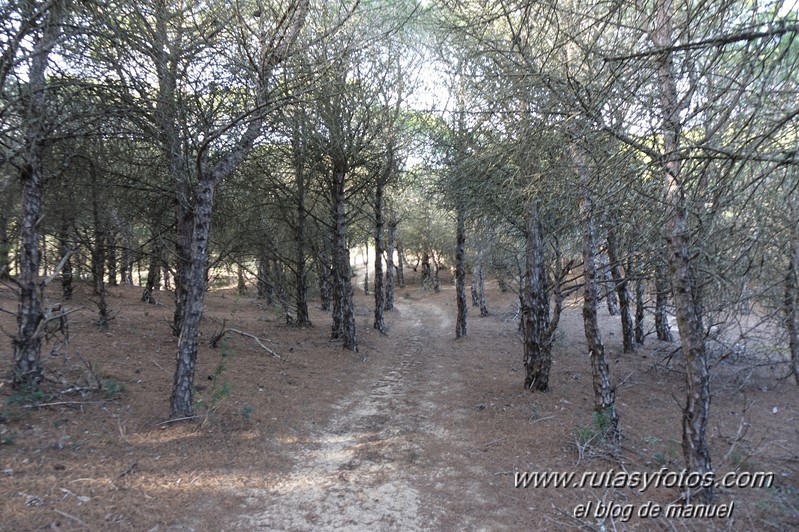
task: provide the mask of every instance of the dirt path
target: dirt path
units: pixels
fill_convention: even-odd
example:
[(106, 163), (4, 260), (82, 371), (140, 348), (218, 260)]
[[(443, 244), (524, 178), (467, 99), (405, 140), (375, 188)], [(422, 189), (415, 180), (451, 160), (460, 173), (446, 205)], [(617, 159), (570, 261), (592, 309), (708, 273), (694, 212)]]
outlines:
[(467, 497), (473, 503), (490, 500), (491, 496), (480, 483), (486, 472), (470, 470), (471, 486), (462, 485), (458, 447), (479, 445), (457, 430), (459, 416), (466, 415), (471, 405), (453, 409), (461, 392), (459, 380), (450, 373), (459, 350), (453, 348), (452, 319), (437, 301), (404, 299), (397, 304), (397, 309), (391, 316), (392, 329), (379, 350), (370, 356), (365, 373), (350, 392), (332, 405), (330, 418), (309, 428), (308, 440), (285, 443), (296, 458), (295, 469), (275, 482), (274, 489), (252, 492), (247, 502), (249, 512), (236, 527), (282, 530), (412, 530), (468, 527), (470, 519), (450, 506)]

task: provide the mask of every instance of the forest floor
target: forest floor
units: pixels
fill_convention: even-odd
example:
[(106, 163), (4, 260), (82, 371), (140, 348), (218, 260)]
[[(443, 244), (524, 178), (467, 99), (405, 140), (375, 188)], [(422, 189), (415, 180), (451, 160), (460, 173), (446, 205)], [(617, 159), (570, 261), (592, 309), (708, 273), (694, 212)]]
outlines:
[[(786, 369), (744, 355), (714, 363), (709, 441), (716, 472), (774, 473), (772, 487), (717, 488), (716, 511), (732, 511), (731, 518), (641, 518), (651, 507), (665, 509), (680, 498), (679, 488), (634, 486), (635, 474), (682, 470), (681, 407), (684, 401), (684, 370), (674, 344), (659, 343), (651, 334), (635, 354), (622, 354), (618, 318), (602, 313), (601, 322), (625, 438), (617, 448), (604, 442), (592, 416), (593, 394), (580, 310), (575, 304), (565, 309), (555, 349), (550, 392), (533, 394), (523, 389), (522, 346), (516, 330), (514, 294), (489, 290), (490, 316), (483, 318), (470, 308), (467, 338), (454, 339), (455, 293), (451, 285), (434, 294), (411, 284), (397, 291), (396, 310), (387, 314), (388, 335), (377, 334), (371, 327), (373, 298), (360, 292), (356, 297), (360, 352), (351, 354), (329, 340), (330, 315), (312, 310), (313, 328), (296, 329), (253, 297), (239, 296), (231, 289), (207, 293), (203, 335), (207, 341), (224, 325), (258, 336), (277, 358), (248, 336), (231, 335), (215, 349), (202, 341), (196, 377), (199, 421), (166, 424), (176, 345), (169, 326), (173, 306), (168, 292), (155, 293), (160, 306), (141, 304), (139, 287), (112, 287), (108, 299), (115, 318), (106, 332), (94, 325), (92, 294), (82, 285), (68, 307), (84, 309), (69, 315), (69, 341), (47, 359), (46, 394), (35, 398), (17, 394), (10, 388), (11, 342), (2, 345), (0, 401), (0, 528), (4, 530), (497, 530), (786, 530), (799, 528), (799, 387), (790, 379), (779, 379)], [(612, 472), (630, 472), (631, 477), (614, 476), (611, 486), (515, 487), (524, 472)], [(13, 291), (0, 287), (0, 308), (13, 312), (16, 306)], [(16, 327), (12, 316), (0, 312), (0, 329), (10, 336)], [(583, 518), (578, 505), (592, 504)]]

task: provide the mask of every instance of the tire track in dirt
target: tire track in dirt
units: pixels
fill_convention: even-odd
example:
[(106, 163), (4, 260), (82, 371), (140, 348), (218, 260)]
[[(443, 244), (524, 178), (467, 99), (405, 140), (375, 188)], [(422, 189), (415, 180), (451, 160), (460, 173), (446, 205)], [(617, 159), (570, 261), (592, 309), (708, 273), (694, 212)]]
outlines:
[(286, 451), (294, 455), (296, 465), (291, 473), (278, 479), (269, 490), (251, 490), (246, 505), (250, 511), (234, 528), (302, 531), (307, 530), (424, 530), (435, 528), (435, 514), (445, 510), (420, 493), (419, 487), (430, 483), (427, 473), (437, 468), (426, 456), (424, 446), (433, 439), (444, 439), (447, 431), (430, 421), (430, 413), (439, 409), (435, 399), (445, 386), (441, 362), (431, 361), (430, 353), (437, 342), (450, 341), (451, 320), (441, 308), (430, 301), (400, 301), (391, 317), (390, 339), (394, 345), (387, 352), (373, 354), (364, 375), (351, 392), (330, 407), (334, 413), (321, 427), (309, 429), (309, 436), (301, 441), (287, 442)]

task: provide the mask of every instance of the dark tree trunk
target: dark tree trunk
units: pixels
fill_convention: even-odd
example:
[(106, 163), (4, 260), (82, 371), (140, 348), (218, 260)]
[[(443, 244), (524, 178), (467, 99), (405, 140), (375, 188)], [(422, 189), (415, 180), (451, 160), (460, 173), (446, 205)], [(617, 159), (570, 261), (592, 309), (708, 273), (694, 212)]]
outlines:
[(797, 270), (799, 270), (799, 232), (795, 228), (792, 232), (793, 240), (791, 243), (788, 266), (785, 279), (785, 287), (783, 308), (785, 315), (785, 324), (788, 337), (788, 343), (791, 360), (791, 370), (798, 385), (799, 383), (799, 325), (797, 307), (799, 296), (798, 288), (799, 284), (799, 276)]
[(245, 271), (241, 264), (237, 264), (237, 292), (239, 296), (245, 296), (247, 293), (247, 286), (245, 274)]
[(628, 262), (627, 272), (634, 272), (635, 276), (635, 340), (638, 345), (643, 345), (645, 341), (644, 325), (645, 313), (645, 293), (644, 280), (640, 268), (636, 269), (631, 258)]
[[(184, 193), (180, 191), (183, 187), (178, 186), (176, 194), (179, 198), (183, 198), (185, 193), (185, 199), (179, 199), (176, 208), (176, 231), (174, 284), (175, 292), (175, 307), (172, 326), (173, 336), (179, 336), (182, 328), (182, 322), (186, 309), (186, 299), (188, 295), (189, 272), (191, 264), (191, 246), (194, 224), (192, 208), (189, 204), (183, 205), (184, 201), (188, 202), (188, 192)], [(167, 283), (167, 272), (164, 272), (164, 279)]]
[(480, 263), (476, 262), (473, 267), (471, 278), (470, 292), (472, 305), (474, 307), (479, 307), (478, 282), (478, 272), (479, 264)]
[(657, 337), (659, 341), (673, 342), (673, 337), (668, 319), (668, 302), (670, 290), (670, 286), (668, 278), (668, 272), (666, 266), (661, 259), (658, 259), (656, 266), (655, 277), (655, 325)]
[(481, 248), (478, 253), (477, 289), (478, 303), (480, 310), (480, 317), (486, 317), (489, 315), (485, 293), (485, 284), (483, 262), (483, 252)]
[(21, 170), (22, 186), (22, 215), (20, 221), (20, 240), (18, 278), (19, 290), (19, 299), (17, 315), (17, 334), (13, 341), (15, 363), (13, 381), (14, 388), (23, 391), (34, 391), (38, 389), (43, 377), (43, 368), (41, 362), (41, 338), (38, 329), (43, 318), (42, 301), (42, 287), (39, 281), (40, 253), (38, 245), (38, 222), (40, 217), (42, 198), (43, 171), (40, 148), (31, 147), (27, 163)]
[(334, 333), (333, 337), (342, 339), (344, 349), (356, 352), (358, 351), (350, 267), (350, 255), (347, 243), (347, 225), (345, 203), (345, 189), (346, 167), (342, 165), (335, 165), (333, 169), (334, 189), (335, 238), (334, 255), (334, 268), (336, 280), (336, 286), (334, 314), (340, 319), (340, 323)]
[(320, 295), (320, 309), (323, 311), (330, 311), (333, 298), (333, 292), (332, 269), (330, 263), (330, 252), (327, 243), (327, 239), (324, 239), (323, 248), (319, 255), (317, 264)]
[(297, 170), (296, 182), (297, 192), (297, 210), (296, 247), (294, 264), (295, 286), (296, 325), (302, 327), (311, 326), (308, 305), (308, 278), (306, 258), (306, 225), (305, 192), (305, 176), (301, 170)]
[(612, 285), (615, 289), (618, 298), (619, 308), (621, 319), (623, 343), (623, 353), (630, 353), (635, 351), (634, 327), (631, 308), (631, 300), (628, 288), (627, 272), (623, 272), (618, 251), (618, 244), (614, 225), (615, 221), (612, 220), (607, 231), (607, 251), (610, 270), (612, 277)]
[(546, 334), (549, 326), (549, 300), (546, 287), (545, 261), (538, 206), (532, 203), (528, 208), (526, 233), (525, 274), (522, 290), (522, 328), (524, 343), (525, 389), (545, 392), (549, 390), (549, 378), (551, 366), (551, 343)]
[(149, 256), (149, 263), (147, 276), (144, 290), (141, 298), (142, 302), (149, 304), (158, 304), (154, 297), (153, 292), (160, 289), (162, 260), (162, 250), (160, 242), (160, 236), (154, 236), (151, 242), (151, 248)]
[(93, 182), (92, 199), (93, 222), (94, 228), (94, 240), (92, 250), (92, 266), (94, 286), (94, 292), (98, 299), (96, 303), (98, 307), (98, 318), (97, 325), (102, 329), (107, 329), (109, 323), (106, 296), (105, 269), (106, 261), (106, 246), (108, 239), (105, 225), (105, 221), (101, 215), (100, 210), (96, 179), (96, 175), (94, 184)]
[(368, 239), (365, 244), (363, 259), (364, 269), (364, 277), (363, 288), (365, 296), (370, 294), (369, 289), (369, 280), (368, 257)]
[(400, 241), (397, 241), (397, 253), (398, 259), (396, 269), (398, 286), (401, 288), (405, 288), (404, 267), (405, 259), (403, 247)]
[(385, 333), (385, 322), (384, 318), (385, 302), (385, 289), (383, 285), (383, 269), (382, 258), (384, 250), (383, 234), (384, 228), (383, 208), (384, 178), (379, 178), (376, 185), (374, 210), (375, 216), (375, 270), (374, 274), (375, 280), (374, 290), (375, 302), (373, 327), (382, 333)]
[(421, 261), (421, 280), (422, 288), (428, 290), (432, 287), (431, 269), (430, 262), (430, 257), (428, 253), (424, 251)]
[(262, 254), (258, 259), (258, 269), (257, 290), (258, 298), (265, 300), (266, 304), (270, 306), (274, 304), (274, 289), (271, 278), (270, 259), (267, 254)]
[(210, 232), (211, 216), (214, 192), (214, 184), (205, 178), (199, 185), (195, 200), (194, 219), (190, 251), (191, 262), (185, 277), (185, 297), (184, 304), (185, 314), (181, 321), (181, 330), (178, 338), (177, 361), (170, 404), (170, 419), (194, 417), (193, 385), (198, 346), (199, 332), (206, 282), (206, 273), (208, 254), (208, 237)]
[[(687, 468), (690, 472), (702, 475), (713, 470), (706, 438), (706, 431), (711, 398), (709, 372), (700, 300), (697, 296), (694, 271), (691, 262), (690, 230), (681, 173), (681, 164), (679, 152), (680, 108), (672, 52), (665, 52), (655, 57), (656, 63), (660, 110), (663, 118), (662, 131), (664, 152), (661, 163), (664, 178), (665, 198), (668, 216), (664, 235), (668, 244), (668, 260), (675, 311), (686, 366), (687, 398), (683, 413), (683, 452)], [(672, 26), (672, 5), (670, 0), (657, 0), (655, 4), (654, 25), (651, 37), (653, 45), (657, 48), (667, 50), (673, 45)], [(693, 496), (701, 503), (709, 503), (713, 497), (712, 485), (693, 493), (687, 489), (687, 502), (694, 503)]]
[(9, 234), (9, 214), (11, 207), (7, 204), (0, 213), (0, 280), (2, 280), (10, 278), (10, 260), (11, 240)]
[(117, 241), (117, 236), (114, 230), (108, 228), (106, 235), (106, 260), (108, 276), (108, 284), (111, 286), (118, 286), (117, 275), (118, 252)]
[(597, 259), (601, 267), (598, 273), (598, 279), (601, 279), (602, 292), (606, 302), (608, 312), (611, 316), (615, 316), (619, 314), (619, 303), (612, 272), (610, 266), (611, 259), (604, 253), (597, 253)]
[(455, 249), (456, 267), (455, 273), (456, 289), (457, 310), (456, 327), (456, 338), (467, 336), (467, 318), (468, 308), (465, 285), (465, 279), (466, 275), (465, 266), (465, 225), (466, 209), (464, 203), (458, 202), (457, 215), (456, 250)]
[(582, 195), (580, 208), (582, 219), (583, 261), (584, 267), (584, 298), (582, 310), (585, 334), (591, 362), (594, 397), (594, 409), (607, 436), (612, 442), (620, 442), (621, 436), (618, 413), (615, 407), (615, 393), (610, 383), (610, 376), (598, 321), (597, 309), (599, 297), (595, 233), (594, 227), (593, 204), (589, 189), (588, 177), (582, 148), (574, 143), (571, 148), (573, 161), (578, 175), (581, 181)]
[(72, 252), (72, 248), (70, 240), (70, 225), (69, 220), (65, 217), (62, 221), (59, 233), (59, 246), (61, 258), (63, 265), (61, 273), (61, 283), (63, 299), (68, 301), (72, 298), (73, 292), (73, 269), (71, 256)]
[(41, 23), (41, 36), (33, 41), (27, 76), (28, 80), (23, 95), (27, 100), (24, 122), (24, 149), (22, 153), (25, 159), (20, 171), (22, 191), (22, 210), (19, 222), (20, 240), (18, 258), (19, 263), (17, 281), (19, 292), (17, 316), (17, 333), (12, 342), (14, 353), (13, 387), (18, 390), (31, 392), (38, 389), (43, 378), (43, 367), (41, 361), (41, 337), (39, 328), (43, 319), (42, 299), (43, 284), (39, 279), (40, 257), (39, 242), (39, 225), (43, 195), (44, 173), (43, 155), (47, 112), (47, 87), (46, 72), (52, 50), (60, 36), (65, 3), (55, 1), (47, 11)]
[(388, 239), (386, 255), (385, 290), (385, 310), (389, 311), (394, 310), (394, 281), (395, 277), (394, 264), (394, 254), (395, 250), (397, 222), (392, 213), (388, 223)]

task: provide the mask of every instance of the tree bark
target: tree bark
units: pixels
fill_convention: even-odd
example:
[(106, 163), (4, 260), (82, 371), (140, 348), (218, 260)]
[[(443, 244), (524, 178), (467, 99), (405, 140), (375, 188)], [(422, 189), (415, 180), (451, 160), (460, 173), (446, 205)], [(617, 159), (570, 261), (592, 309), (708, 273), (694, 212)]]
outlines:
[(522, 290), (522, 328), (524, 344), (525, 389), (544, 392), (549, 391), (549, 380), (551, 365), (551, 342), (545, 337), (549, 324), (549, 299), (547, 293), (545, 263), (539, 210), (537, 203), (531, 203), (527, 208), (525, 258), (525, 275)]
[[(386, 294), (385, 293), (383, 271), (382, 257), (384, 250), (383, 234), (384, 230), (383, 205), (384, 184), (388, 176), (384, 177), (379, 177), (376, 184), (374, 209), (375, 219), (375, 237), (374, 292), (375, 302), (373, 327), (382, 333), (386, 333), (384, 315)], [(389, 149), (389, 161), (391, 161), (391, 152)]]
[[(664, 179), (665, 199), (668, 212), (665, 235), (668, 246), (668, 261), (676, 316), (681, 339), (681, 348), (686, 361), (687, 398), (683, 413), (683, 452), (687, 469), (701, 475), (713, 470), (706, 438), (706, 431), (711, 398), (709, 372), (701, 310), (701, 301), (697, 301), (694, 273), (691, 262), (690, 233), (679, 149), (679, 106), (676, 77), (674, 72), (672, 52), (666, 51), (656, 57), (656, 61), (659, 105), (662, 116), (663, 153), (661, 162)], [(651, 36), (654, 47), (666, 50), (673, 45), (672, 26), (673, 7), (671, 0), (655, 0), (654, 26)], [(694, 493), (700, 503), (709, 503), (713, 497), (712, 485)], [(693, 493), (688, 491), (688, 502), (692, 502)]]
[(43, 378), (43, 367), (41, 361), (41, 337), (43, 285), (39, 279), (39, 272), (41, 256), (39, 246), (39, 226), (43, 195), (44, 173), (43, 157), (45, 148), (48, 88), (46, 73), (51, 53), (61, 35), (62, 23), (66, 9), (66, 3), (58, 0), (51, 4), (41, 23), (41, 36), (33, 41), (28, 72), (28, 83), (24, 95), (27, 99), (27, 108), (23, 118), (24, 138), (23, 162), (20, 173), (22, 192), (22, 211), (19, 223), (20, 236), (17, 283), (19, 287), (17, 318), (17, 333), (13, 340), (14, 360), (13, 387), (18, 390), (32, 392), (38, 389)]
[(655, 274), (655, 325), (657, 337), (659, 341), (673, 342), (673, 337), (668, 319), (668, 298), (670, 291), (670, 286), (668, 276), (667, 266), (662, 259), (658, 258)]
[(395, 273), (394, 258), (396, 238), (396, 231), (398, 223), (392, 212), (389, 218), (387, 234), (388, 238), (386, 255), (385, 290), (385, 310), (389, 311), (394, 310), (394, 285)]
[(797, 306), (799, 298), (799, 277), (798, 273), (799, 267), (799, 230), (796, 229), (795, 221), (793, 224), (791, 248), (789, 254), (789, 259), (784, 286), (785, 287), (783, 308), (785, 315), (785, 324), (788, 337), (788, 344), (791, 360), (791, 369), (797, 384), (799, 384), (799, 326)]
[(405, 288), (404, 267), (405, 259), (404, 250), (401, 242), (397, 240), (397, 253), (398, 259), (396, 269), (398, 286), (401, 288)]
[(70, 241), (70, 223), (66, 216), (62, 220), (61, 226), (59, 232), (59, 247), (61, 259), (63, 263), (61, 274), (61, 278), (62, 296), (64, 300), (71, 300), (73, 293), (73, 271), (71, 255), (72, 253), (72, 247)]
[(596, 263), (596, 249), (592, 198), (589, 189), (588, 174), (582, 150), (576, 143), (571, 146), (573, 163), (581, 183), (581, 205), (584, 276), (584, 297), (582, 310), (585, 334), (591, 363), (594, 398), (594, 409), (608, 438), (616, 443), (622, 439), (618, 413), (615, 407), (615, 393), (610, 383), (610, 376), (598, 321), (597, 308), (599, 296)]
[(160, 289), (161, 271), (163, 261), (162, 254), (163, 253), (160, 241), (160, 235), (153, 235), (150, 248), (148, 271), (144, 289), (141, 297), (141, 301), (148, 304), (158, 304), (154, 297), (153, 292)]
[(333, 338), (340, 338), (343, 342), (344, 349), (356, 352), (358, 351), (350, 267), (350, 255), (347, 243), (347, 226), (345, 202), (345, 183), (347, 168), (342, 164), (335, 164), (333, 170), (335, 229), (334, 260), (334, 267), (336, 282), (334, 314), (340, 319), (340, 324), (335, 328)]
[(464, 202), (459, 202), (457, 209), (457, 217), (456, 248), (455, 252), (456, 258), (456, 269), (455, 273), (456, 287), (457, 312), (456, 325), (456, 338), (467, 336), (467, 317), (468, 309), (465, 286), (465, 279), (466, 275), (465, 266), (465, 224), (466, 210)]
[(199, 330), (202, 313), (203, 301), (206, 284), (206, 272), (208, 252), (208, 236), (210, 232), (211, 215), (214, 192), (213, 183), (206, 178), (200, 184), (195, 201), (193, 236), (190, 252), (191, 262), (186, 281), (185, 313), (181, 321), (182, 325), (178, 339), (177, 362), (170, 404), (170, 413), (171, 419), (189, 418), (194, 416), (193, 385), (198, 346)]
[(6, 205), (0, 213), (0, 280), (10, 279), (10, 259), (11, 241), (8, 228), (9, 224), (9, 213), (11, 209), (10, 205)]
[(258, 268), (257, 290), (258, 298), (265, 300), (266, 304), (270, 306), (274, 304), (274, 289), (271, 277), (270, 264), (270, 258), (266, 253), (262, 253), (258, 259), (257, 270)]
[(640, 268), (635, 268), (633, 259), (628, 259), (627, 270), (628, 274), (635, 273), (635, 326), (634, 330), (635, 342), (640, 345), (645, 344), (644, 322), (645, 316), (645, 301), (644, 297), (645, 293), (644, 282)]
[[(306, 327), (311, 325), (308, 307), (308, 278), (306, 259), (306, 222), (307, 214), (305, 206), (306, 191), (305, 187), (306, 181), (304, 166), (302, 145), (303, 139), (293, 139), (294, 149), (295, 182), (296, 196), (297, 222), (295, 240), (296, 249), (294, 262), (295, 282), (296, 325), (300, 327)], [(295, 137), (302, 133), (295, 132)]]
[(623, 345), (623, 353), (630, 353), (635, 351), (634, 327), (631, 309), (630, 295), (628, 289), (627, 272), (623, 272), (621, 265), (617, 247), (618, 245), (615, 226), (615, 220), (611, 220), (607, 232), (607, 251), (610, 270), (612, 277), (612, 284), (618, 297), (619, 311), (621, 318)]

